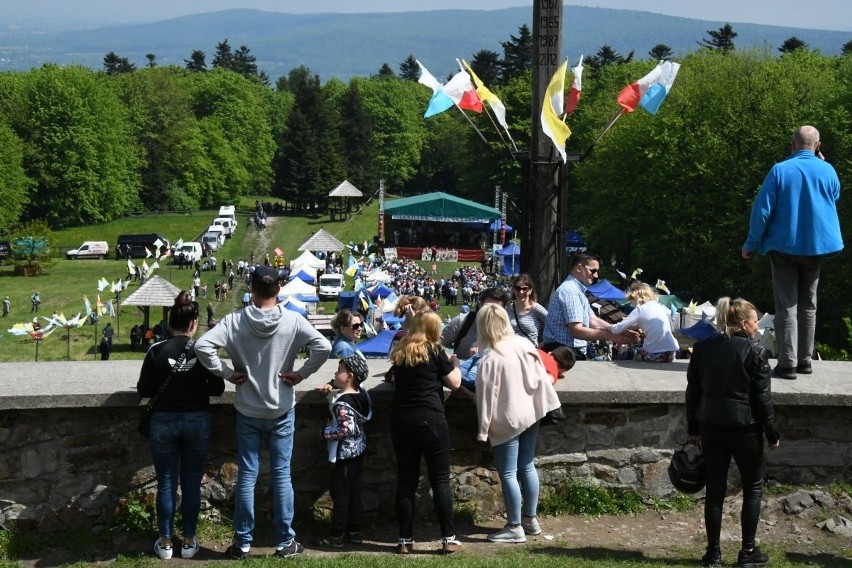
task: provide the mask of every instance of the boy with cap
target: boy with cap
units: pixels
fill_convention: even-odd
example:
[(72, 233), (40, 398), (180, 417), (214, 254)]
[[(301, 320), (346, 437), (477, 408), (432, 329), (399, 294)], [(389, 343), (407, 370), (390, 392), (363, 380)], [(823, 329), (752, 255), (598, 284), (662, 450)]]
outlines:
[(329, 536), (318, 541), (320, 546), (339, 548), (343, 546), (345, 540), (356, 544), (362, 542), (361, 531), (362, 504), (361, 497), (361, 475), (363, 467), (363, 455), (366, 448), (366, 438), (363, 425), (372, 418), (371, 400), (366, 390), (359, 387), (368, 376), (368, 367), (365, 359), (359, 353), (340, 359), (333, 381), (339, 392), (332, 397), (330, 405), (331, 420), (321, 433), (328, 443), (328, 458), (331, 465), (330, 482), (330, 493), (333, 501), (332, 528)]

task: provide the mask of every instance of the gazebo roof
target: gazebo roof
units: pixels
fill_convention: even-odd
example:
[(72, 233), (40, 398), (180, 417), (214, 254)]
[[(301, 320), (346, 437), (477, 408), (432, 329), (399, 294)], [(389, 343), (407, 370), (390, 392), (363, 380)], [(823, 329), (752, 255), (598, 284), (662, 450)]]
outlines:
[(299, 251), (311, 250), (326, 251), (344, 251), (345, 245), (328, 232), (323, 229), (320, 229), (300, 246), (298, 248)]
[(329, 193), (329, 197), (362, 197), (363, 193), (347, 180), (344, 180), (342, 183)]
[(149, 306), (155, 306), (170, 307), (174, 305), (175, 299), (180, 292), (180, 289), (158, 275), (151, 277), (127, 298), (122, 300), (122, 305)]

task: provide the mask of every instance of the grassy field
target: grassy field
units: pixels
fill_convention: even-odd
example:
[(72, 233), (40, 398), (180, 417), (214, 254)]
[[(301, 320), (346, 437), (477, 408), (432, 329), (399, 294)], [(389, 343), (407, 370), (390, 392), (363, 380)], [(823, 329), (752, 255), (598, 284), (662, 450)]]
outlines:
[[(49, 317), (54, 310), (70, 318), (85, 310), (83, 297), (87, 296), (93, 306), (98, 295), (97, 282), (102, 277), (112, 282), (127, 276), (126, 261), (115, 261), (112, 249), (110, 258), (103, 260), (66, 260), (63, 256), (47, 274), (35, 277), (16, 276), (11, 266), (0, 267), (0, 297), (9, 295), (13, 310), (0, 327), (0, 361), (31, 361), (35, 359), (37, 345), (27, 336), (15, 336), (7, 332), (14, 324), (32, 320), (30, 296), (37, 290), (43, 299), (38, 316)], [(254, 206), (254, 198), (245, 198), (239, 205), (237, 234), (215, 255), (219, 262), (229, 258), (236, 264), (240, 258), (248, 260), (253, 252), (260, 261), (267, 252), (274, 258), (274, 248), (280, 247), (288, 260), (299, 255), (298, 247), (322, 227), (344, 243), (371, 241), (377, 229), (378, 204), (375, 200), (347, 221), (330, 221), (328, 216), (282, 217), (270, 218), (269, 228), (262, 232), (246, 229), (247, 212)], [(112, 248), (119, 234), (158, 232), (174, 243), (180, 238), (191, 240), (201, 233), (216, 215), (214, 210), (181, 214), (166, 213), (128, 217), (106, 224), (55, 231), (57, 246), (63, 251), (76, 246), (86, 240), (106, 240)], [(38, 361), (97, 359), (97, 345), (102, 327), (109, 321), (116, 330), (112, 357), (116, 359), (141, 359), (143, 354), (129, 350), (130, 328), (143, 322), (143, 313), (138, 307), (122, 306), (115, 318), (104, 316), (96, 326), (88, 324), (69, 332), (57, 329), (38, 345)], [(222, 278), (221, 271), (202, 273), (202, 281), (208, 285), (208, 303), (200, 299), (203, 311), (210, 302), (217, 318), (239, 307), (245, 287), (235, 281), (235, 289), (224, 302), (215, 302), (213, 292), (215, 280)], [(192, 272), (178, 269), (166, 259), (160, 263), (159, 275), (182, 290), (191, 286)], [(459, 263), (439, 263), (439, 276), (447, 276), (458, 267)], [(162, 314), (160, 308), (151, 308), (151, 326), (159, 321)], [(335, 311), (337, 302), (322, 302), (321, 306), (328, 314)], [(133, 280), (121, 298), (126, 298), (139, 287)], [(99, 296), (105, 304), (113, 295), (105, 291)], [(352, 290), (352, 281), (347, 277), (347, 288)], [(457, 308), (447, 311), (452, 314), (457, 312)], [(142, 259), (135, 259), (139, 266)]]

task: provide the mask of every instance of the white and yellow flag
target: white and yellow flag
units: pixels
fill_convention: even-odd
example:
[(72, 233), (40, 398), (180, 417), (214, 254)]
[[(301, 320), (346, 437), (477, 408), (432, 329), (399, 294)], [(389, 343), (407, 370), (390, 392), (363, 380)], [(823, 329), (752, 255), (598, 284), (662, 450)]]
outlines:
[(566, 141), (571, 135), (571, 131), (561, 118), (564, 107), (564, 85), (568, 62), (567, 57), (553, 75), (548, 85), (542, 105), (541, 116), (541, 124), (543, 132), (551, 139), (564, 163), (568, 161), (565, 148)]

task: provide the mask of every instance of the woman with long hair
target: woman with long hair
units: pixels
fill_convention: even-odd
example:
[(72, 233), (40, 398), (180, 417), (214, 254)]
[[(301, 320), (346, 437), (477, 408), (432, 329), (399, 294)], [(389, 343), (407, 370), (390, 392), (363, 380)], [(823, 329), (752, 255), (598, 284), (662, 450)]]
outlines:
[(181, 554), (182, 558), (192, 558), (198, 551), (196, 530), (201, 500), (201, 482), (210, 441), (211, 422), (209, 396), (220, 396), (225, 390), (224, 380), (204, 368), (196, 359), (193, 338), (198, 328), (199, 307), (197, 302), (191, 301), (189, 292), (181, 291), (169, 313), (168, 338), (151, 346), (145, 357), (137, 386), (137, 392), (142, 398), (158, 397), (152, 408), (149, 439), (157, 480), (156, 510), (159, 536), (154, 545), (154, 552), (162, 559), (172, 558), (174, 542), (174, 523), (178, 485), (181, 490), (182, 543)]
[(740, 566), (764, 565), (769, 558), (756, 547), (756, 531), (760, 512), (764, 473), (764, 435), (773, 449), (781, 443), (775, 424), (771, 389), (770, 368), (765, 350), (754, 344), (753, 337), (758, 328), (756, 307), (746, 300), (723, 297), (716, 303), (717, 328), (723, 333), (696, 343), (687, 372), (686, 405), (689, 443), (702, 446), (706, 468), (707, 481), (704, 513), (708, 545), (701, 562), (705, 566), (721, 566), (720, 536), (723, 505), (727, 487), (727, 476), (732, 456), (739, 470), (742, 489), (742, 507), (741, 514), (742, 546), (737, 560)]
[(539, 491), (539, 478), (534, 462), (539, 422), (547, 412), (562, 407), (536, 347), (512, 331), (506, 310), (501, 305), (485, 304), (477, 312), (478, 348), (481, 358), (478, 364), (476, 398), (478, 422), (478, 440), (490, 442), (495, 462), (501, 481), (502, 494), (507, 516), (507, 523), (503, 529), (486, 537), (492, 542), (517, 543), (526, 542), (526, 535), (540, 535), (541, 529), (536, 516)]
[(463, 545), (457, 540), (453, 522), (452, 494), (449, 483), (450, 461), (450, 436), (444, 408), (444, 386), (456, 391), (460, 384), (460, 372), (449, 359), (439, 343), (442, 324), (440, 316), (430, 311), (418, 313), (412, 318), (408, 333), (392, 351), (389, 357), (394, 365), (394, 392), (392, 404), (392, 441), (397, 463), (397, 484), (396, 505), (399, 528), (398, 554), (409, 555), (413, 549), (413, 522), (415, 498), (419, 482), (421, 459), (425, 459), (435, 512), (440, 525), (443, 553), (450, 553), (461, 549)]
[(527, 339), (536, 347), (540, 344), (545, 321), (548, 313), (546, 308), (538, 303), (533, 281), (528, 274), (521, 274), (513, 278), (512, 287), (513, 301), (507, 309), (510, 323), (513, 330), (516, 334)]

